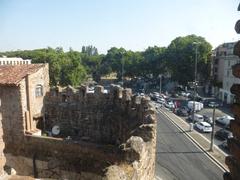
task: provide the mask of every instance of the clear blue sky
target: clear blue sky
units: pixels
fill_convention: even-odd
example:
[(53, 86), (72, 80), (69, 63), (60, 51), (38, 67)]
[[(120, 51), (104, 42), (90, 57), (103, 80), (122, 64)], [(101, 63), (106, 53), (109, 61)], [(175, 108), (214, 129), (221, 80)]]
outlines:
[(167, 46), (174, 38), (191, 34), (202, 36), (215, 47), (224, 42), (234, 41), (238, 40), (240, 36), (235, 33), (234, 27), (237, 20), (240, 19), (240, 12), (237, 11), (239, 0), (140, 0), (0, 0), (0, 51), (10, 50), (43, 48), (49, 46), (53, 47), (62, 46), (66, 51), (70, 46), (75, 50), (80, 50), (83, 45), (95, 45), (101, 53), (105, 53), (111, 47), (123, 47), (128, 50), (143, 50), (150, 46)]

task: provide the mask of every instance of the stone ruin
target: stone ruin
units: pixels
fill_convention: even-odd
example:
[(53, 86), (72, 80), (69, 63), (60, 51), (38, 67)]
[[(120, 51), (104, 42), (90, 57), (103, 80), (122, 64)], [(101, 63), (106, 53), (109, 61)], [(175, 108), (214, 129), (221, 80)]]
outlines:
[[(131, 89), (124, 89), (118, 86), (112, 85), (109, 93), (104, 93), (103, 86), (97, 86), (94, 93), (89, 93), (87, 86), (82, 86), (76, 89), (69, 87), (63, 89), (59, 87), (53, 88), (48, 92), (44, 98), (43, 118), (38, 119), (36, 123), (38, 128), (42, 130), (42, 135), (25, 134), (21, 142), (9, 143), (5, 144), (6, 165), (17, 172), (18, 175), (27, 176), (31, 176), (36, 178), (71, 179), (104, 179), (115, 180), (119, 179), (150, 180), (154, 179), (155, 175), (156, 126), (155, 109), (151, 106), (149, 97), (133, 96)], [(52, 136), (51, 131), (54, 126), (59, 126), (60, 133)]]
[[(233, 134), (233, 138), (228, 139), (228, 144), (231, 155), (226, 157), (225, 162), (228, 165), (230, 172), (226, 172), (224, 175), (224, 180), (239, 180), (240, 178), (240, 84), (234, 84), (231, 88), (231, 93), (236, 95), (235, 96), (235, 102), (232, 106), (232, 111), (234, 115), (235, 119), (236, 120), (231, 121), (230, 124), (230, 128)], [(240, 63), (235, 65), (232, 68), (232, 72), (235, 77), (240, 78)], [(239, 56), (240, 58), (240, 41), (238, 41), (235, 45), (233, 54)], [(238, 34), (240, 34), (240, 20), (238, 20), (235, 26), (235, 29)], [(238, 11), (240, 11), (240, 5), (239, 3)]]

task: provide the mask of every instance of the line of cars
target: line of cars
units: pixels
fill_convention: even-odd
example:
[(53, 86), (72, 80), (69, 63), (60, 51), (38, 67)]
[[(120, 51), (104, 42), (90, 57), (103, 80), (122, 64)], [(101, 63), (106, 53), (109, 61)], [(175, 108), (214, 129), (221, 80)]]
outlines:
[[(221, 128), (214, 133), (215, 138), (219, 140), (220, 142), (223, 141), (219, 146), (221, 148), (226, 152), (230, 152), (229, 151), (227, 143), (227, 139), (233, 137), (232, 134), (233, 133), (229, 131), (229, 125), (231, 120), (234, 120), (234, 118), (228, 115), (225, 115), (221, 117), (217, 117), (215, 120), (215, 123), (219, 125), (217, 126)], [(194, 112), (194, 116), (190, 115), (188, 116), (187, 120), (192, 123), (193, 122), (195, 123), (194, 126), (196, 129), (203, 133), (208, 133), (212, 132), (213, 128), (212, 130), (213, 118), (206, 115), (202, 115), (195, 113)]]

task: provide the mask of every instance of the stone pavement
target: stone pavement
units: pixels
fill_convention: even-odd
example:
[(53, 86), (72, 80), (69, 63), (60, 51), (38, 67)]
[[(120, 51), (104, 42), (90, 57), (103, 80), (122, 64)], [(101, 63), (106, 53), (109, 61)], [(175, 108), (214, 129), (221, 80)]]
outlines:
[(199, 148), (205, 152), (208, 157), (224, 171), (229, 171), (229, 170), (225, 163), (225, 158), (227, 155), (216, 146), (214, 145), (212, 153), (209, 149), (210, 145), (210, 141), (202, 135), (196, 131), (194, 129), (193, 131), (189, 131), (189, 124), (182, 119), (166, 109), (162, 108), (160, 108), (159, 111), (166, 115), (169, 119), (191, 139)]

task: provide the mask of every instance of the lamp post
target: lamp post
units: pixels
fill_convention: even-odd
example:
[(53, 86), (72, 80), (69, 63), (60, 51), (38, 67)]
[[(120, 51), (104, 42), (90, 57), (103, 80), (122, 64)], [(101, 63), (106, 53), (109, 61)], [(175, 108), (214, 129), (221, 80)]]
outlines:
[(122, 58), (122, 85), (124, 88), (124, 62)]
[(124, 64), (123, 55), (124, 54), (120, 53), (121, 61), (121, 75), (122, 87), (124, 87)]
[(194, 68), (195, 66), (194, 71), (194, 90), (193, 105), (193, 110), (192, 115), (193, 123), (195, 123), (194, 112), (195, 114), (195, 107), (196, 95), (197, 81), (197, 60), (198, 48), (198, 44), (201, 44), (198, 42), (193, 42), (194, 45), (196, 45), (195, 50), (195, 63)]
[(159, 74), (159, 95), (161, 95), (162, 89), (162, 76), (163, 75)]
[(212, 126), (211, 139), (210, 147), (209, 151), (213, 151), (214, 137), (215, 122), (215, 110), (216, 106), (214, 103), (213, 110), (212, 118), (213, 122)]

